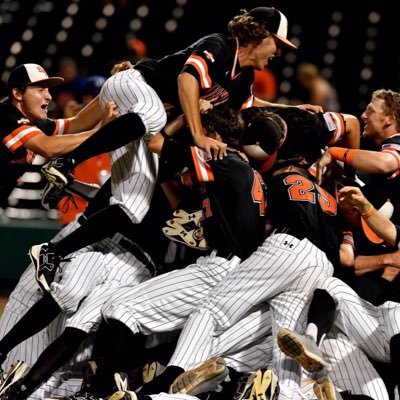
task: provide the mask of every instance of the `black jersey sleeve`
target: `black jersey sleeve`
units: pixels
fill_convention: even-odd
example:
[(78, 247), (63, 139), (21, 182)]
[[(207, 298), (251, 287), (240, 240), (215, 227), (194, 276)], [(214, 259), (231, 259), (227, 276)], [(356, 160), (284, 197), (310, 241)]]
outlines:
[(183, 67), (182, 72), (186, 72), (194, 76), (197, 80), (202, 90), (213, 88), (215, 82), (221, 80), (225, 73), (225, 66), (227, 63), (227, 56), (231, 51), (222, 35), (213, 34), (215, 35), (209, 35), (196, 42), (192, 47), (191, 52)]

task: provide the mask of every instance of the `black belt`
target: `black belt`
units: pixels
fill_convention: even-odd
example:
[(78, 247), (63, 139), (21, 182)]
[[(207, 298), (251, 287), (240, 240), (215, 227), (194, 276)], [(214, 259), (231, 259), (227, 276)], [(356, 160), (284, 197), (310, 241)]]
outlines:
[(133, 254), (138, 260), (144, 264), (151, 274), (153, 276), (155, 276), (157, 271), (156, 265), (154, 263), (146, 254), (142, 248), (139, 245), (124, 238), (121, 238), (119, 242), (119, 246), (120, 245)]
[(87, 219), (87, 217), (83, 214), (79, 216), (77, 220), (77, 221), (81, 226)]
[(300, 240), (302, 240), (307, 236), (303, 233), (305, 232), (299, 232), (295, 229), (287, 227), (278, 227), (272, 230), (272, 234), (279, 234), (279, 233), (291, 235), (291, 236), (295, 237)]

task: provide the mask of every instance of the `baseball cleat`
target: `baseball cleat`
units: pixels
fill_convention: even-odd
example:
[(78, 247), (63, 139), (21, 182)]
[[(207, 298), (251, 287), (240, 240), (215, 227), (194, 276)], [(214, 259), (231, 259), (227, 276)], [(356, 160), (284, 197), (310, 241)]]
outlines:
[[(22, 361), (18, 361), (14, 364), (13, 364), (5, 375), (3, 380), (2, 381), (0, 387), (0, 395), (2, 399), (4, 397), (3, 396), (10, 387), (19, 380), (25, 375), (29, 368), (28, 364)], [(16, 390), (14, 386), (14, 391)]]
[(185, 372), (179, 375), (172, 384), (169, 390), (170, 395), (171, 394), (179, 393), (192, 395), (194, 396), (206, 392), (213, 391), (218, 388), (219, 384), (223, 382), (228, 375), (229, 371), (225, 361), (222, 357), (214, 357), (207, 360), (197, 368)]
[(279, 394), (280, 390), (278, 380), (276, 375), (270, 370), (257, 370), (254, 380), (250, 399), (259, 400), (274, 400), (278, 399)]
[(163, 234), (173, 241), (198, 250), (208, 250), (208, 246), (205, 239), (202, 224), (203, 218), (202, 209), (192, 213), (188, 213), (184, 210), (180, 209), (173, 212), (174, 218), (165, 222), (168, 225), (162, 228)]
[(310, 372), (322, 370), (326, 366), (326, 362), (322, 359), (322, 354), (316, 343), (310, 335), (299, 335), (285, 328), (281, 328), (278, 332), (277, 337), (278, 345), (281, 351), (287, 356), (295, 360), (306, 370)]
[(142, 370), (142, 378), (143, 384), (145, 384), (151, 381), (165, 370), (165, 367), (161, 364), (157, 361), (150, 363), (146, 363)]
[(48, 181), (52, 183), (57, 187), (61, 189), (69, 183), (74, 179), (72, 172), (75, 163), (71, 160), (66, 157), (60, 157), (52, 160), (43, 166), (41, 170), (44, 175)]
[(54, 279), (57, 270), (62, 259), (53, 251), (53, 247), (51, 243), (44, 243), (39, 245), (35, 245), (31, 247), (28, 253), (35, 268), (35, 277), (40, 287), (43, 292), (50, 292), (50, 286)]
[(342, 400), (342, 396), (340, 394), (336, 389), (333, 383), (330, 378), (326, 377), (323, 377), (318, 379), (314, 385), (313, 389), (316, 396), (318, 400)]

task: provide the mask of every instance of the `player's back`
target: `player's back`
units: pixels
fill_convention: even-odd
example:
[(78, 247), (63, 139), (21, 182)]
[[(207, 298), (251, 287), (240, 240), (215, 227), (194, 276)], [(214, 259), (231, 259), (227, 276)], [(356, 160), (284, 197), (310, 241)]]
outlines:
[(268, 211), (273, 229), (288, 233), (300, 239), (306, 238), (326, 253), (333, 265), (338, 265), (339, 248), (341, 239), (339, 220), (337, 216), (337, 204), (335, 198), (307, 177), (306, 171), (299, 169), (293, 169), (275, 175), (268, 184)]
[(264, 184), (260, 175), (253, 170), (237, 153), (229, 153), (223, 160), (210, 160), (206, 163), (210, 166), (208, 180), (204, 182), (205, 190), (202, 194), (204, 222), (204, 234), (210, 247), (225, 250), (232, 249), (234, 253), (242, 258), (249, 256), (264, 239), (265, 231), (265, 209), (266, 201)]

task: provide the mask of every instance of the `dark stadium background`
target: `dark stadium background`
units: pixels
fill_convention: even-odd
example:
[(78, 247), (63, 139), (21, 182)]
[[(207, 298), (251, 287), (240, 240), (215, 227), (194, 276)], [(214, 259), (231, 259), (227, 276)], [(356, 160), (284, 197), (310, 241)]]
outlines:
[[(276, 74), (281, 87), (280, 100), (290, 98), (295, 87), (294, 69), (302, 61), (312, 61), (328, 74), (329, 80), (337, 87), (343, 111), (359, 115), (368, 101), (372, 90), (383, 87), (398, 90), (400, 51), (397, 43), (398, 17), (387, 1), (318, 1), (266, 1), (250, 0), (246, 1), (174, 0), (116, 0), (112, 1), (90, 0), (2, 0), (0, 4), (0, 37), (1, 93), (11, 66), (27, 62), (37, 62), (53, 73), (59, 59), (63, 56), (72, 56), (77, 59), (82, 70), (86, 75), (98, 73), (108, 75), (111, 67), (114, 63), (127, 57), (126, 37), (135, 35), (147, 44), (149, 57), (158, 57), (187, 45), (204, 34), (215, 32), (226, 32), (227, 21), (242, 8), (249, 9), (259, 5), (276, 6), (288, 16), (290, 29), (289, 38), (296, 37), (300, 44), (298, 51), (272, 63), (271, 68)], [(62, 25), (71, 9), (79, 9), (71, 17), (72, 25), (64, 29)], [(91, 56), (82, 56), (82, 48), (89, 44), (92, 48)], [(56, 36), (63, 28), (67, 34), (66, 41), (59, 41)], [(33, 35), (31, 41), (22, 40), (23, 34), (29, 28)], [(165, 27), (167, 20), (177, 25), (175, 31), (167, 31)], [(131, 29), (130, 24), (135, 18), (141, 25), (140, 30)], [(106, 27), (100, 30), (96, 25), (101, 18), (106, 19)], [(138, 10), (147, 10), (148, 14), (142, 17), (138, 16)], [(104, 10), (114, 10), (111, 15), (104, 16)]]

